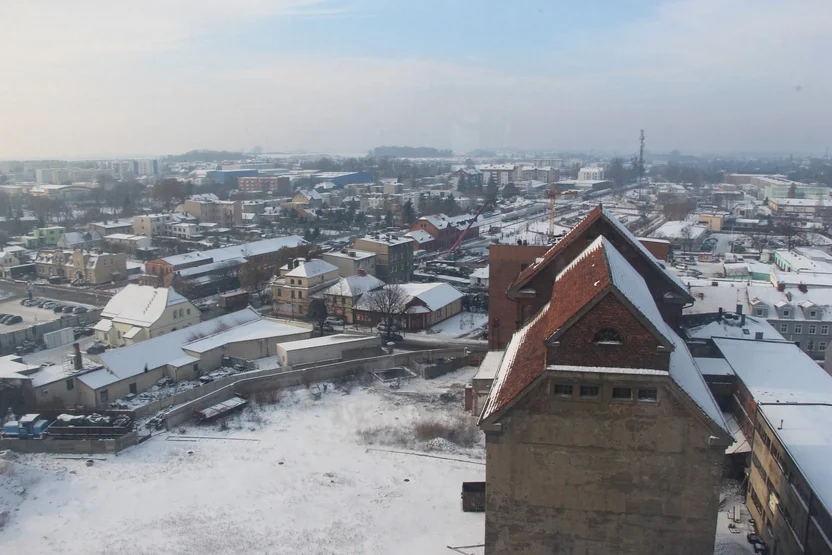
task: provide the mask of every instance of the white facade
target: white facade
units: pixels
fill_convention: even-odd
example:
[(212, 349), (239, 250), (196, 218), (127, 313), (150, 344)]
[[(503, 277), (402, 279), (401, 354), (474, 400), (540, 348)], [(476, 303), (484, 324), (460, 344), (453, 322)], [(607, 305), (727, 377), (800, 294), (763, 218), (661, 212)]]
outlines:
[(578, 181), (600, 181), (605, 180), (604, 172), (604, 168), (595, 168), (587, 167), (579, 169)]

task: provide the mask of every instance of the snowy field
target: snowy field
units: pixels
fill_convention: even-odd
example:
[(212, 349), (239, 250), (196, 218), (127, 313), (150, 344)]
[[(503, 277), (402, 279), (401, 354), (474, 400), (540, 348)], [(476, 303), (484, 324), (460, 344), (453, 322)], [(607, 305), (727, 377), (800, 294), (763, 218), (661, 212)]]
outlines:
[[(0, 552), (25, 554), (221, 554), (225, 553), (324, 554), (446, 554), (447, 546), (482, 544), (484, 514), (461, 512), (461, 482), (484, 480), (483, 435), (471, 427), (475, 421), (461, 410), (463, 386), (476, 370), (470, 367), (429, 382), (416, 380), (396, 391), (381, 385), (355, 386), (347, 393), (330, 385), (320, 401), (312, 401), (305, 389), (284, 392), (277, 404), (258, 404), (229, 419), (227, 431), (218, 424), (188, 427), (159, 435), (116, 456), (98, 456), (90, 468), (80, 460), (63, 460), (46, 455), (0, 457)], [(462, 423), (473, 434), (460, 447), (443, 439), (419, 440), (415, 431), (427, 421)], [(466, 549), (477, 555), (482, 549)]]

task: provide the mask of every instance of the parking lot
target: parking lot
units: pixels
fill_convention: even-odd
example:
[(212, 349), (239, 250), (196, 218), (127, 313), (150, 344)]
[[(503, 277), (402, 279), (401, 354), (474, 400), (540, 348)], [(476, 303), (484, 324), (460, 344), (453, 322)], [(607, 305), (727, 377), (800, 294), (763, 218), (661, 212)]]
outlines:
[[(0, 333), (2, 333), (24, 329), (34, 324), (49, 322), (59, 319), (64, 313), (56, 313), (51, 309), (47, 309), (30, 306), (25, 306), (20, 304), (21, 298), (14, 298), (0, 302), (0, 314), (7, 315), (17, 315), (21, 317), (22, 321), (18, 323), (10, 325), (0, 324)], [(82, 306), (74, 303), (73, 302), (71, 306)]]

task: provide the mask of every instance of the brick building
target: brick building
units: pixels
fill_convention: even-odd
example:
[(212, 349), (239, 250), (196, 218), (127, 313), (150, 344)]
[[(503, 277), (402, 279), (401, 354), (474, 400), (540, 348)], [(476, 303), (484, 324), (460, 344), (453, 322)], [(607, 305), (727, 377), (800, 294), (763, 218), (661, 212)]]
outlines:
[[(502, 348), (507, 344), (510, 334), (503, 326), (507, 324), (512, 331), (533, 317), (548, 301), (556, 275), (566, 266), (592, 241), (600, 235), (605, 236), (631, 263), (644, 278), (660, 310), (675, 329), (679, 329), (682, 306), (694, 300), (685, 284), (674, 274), (668, 271), (658, 259), (620, 222), (600, 206), (594, 209), (572, 230), (537, 260), (526, 261), (525, 255), (519, 255), (526, 267), (514, 278), (506, 289), (502, 289), (504, 278), (493, 279), (489, 292), (489, 307), (494, 306), (492, 302), (497, 301), (499, 314), (490, 317), (493, 326), (494, 317), (499, 318), (499, 340), (489, 340), (493, 348)], [(518, 323), (513, 326), (506, 305), (502, 302), (501, 295), (514, 302), (515, 311), (513, 320)], [(491, 268), (502, 268), (498, 262), (489, 261)]]
[(541, 553), (698, 554), (713, 553), (724, 450), (734, 439), (685, 342), (675, 333), (687, 295), (628, 231), (599, 207), (537, 262), (523, 270), (508, 291), (518, 301), (521, 329), (511, 338), (480, 417), (487, 449), (485, 554)]

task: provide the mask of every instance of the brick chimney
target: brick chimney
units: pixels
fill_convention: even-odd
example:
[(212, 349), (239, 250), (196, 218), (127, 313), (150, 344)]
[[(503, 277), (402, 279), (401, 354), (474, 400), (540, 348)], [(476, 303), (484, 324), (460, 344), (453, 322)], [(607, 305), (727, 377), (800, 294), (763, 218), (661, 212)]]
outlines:
[(365, 269), (363, 268), (359, 268), (357, 271), (357, 275), (363, 277), (367, 275), (367, 273)]
[(74, 358), (73, 356), (74, 368), (75, 370), (79, 370), (83, 368), (82, 357), (80, 346), (78, 342), (73, 343), (74, 351)]

